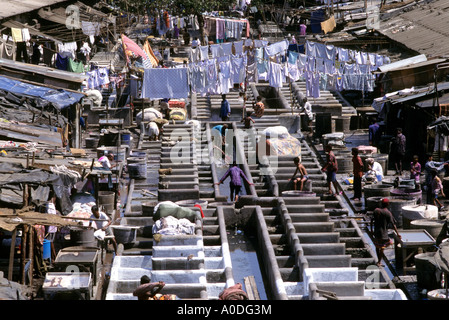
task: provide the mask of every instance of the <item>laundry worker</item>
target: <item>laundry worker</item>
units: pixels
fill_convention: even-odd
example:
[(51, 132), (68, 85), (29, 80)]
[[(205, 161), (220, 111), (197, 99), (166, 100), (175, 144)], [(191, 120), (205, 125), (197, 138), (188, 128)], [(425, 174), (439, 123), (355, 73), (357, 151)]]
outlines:
[(253, 123), (255, 123), (254, 119), (252, 117), (253, 113), (251, 113), (244, 118), (240, 121), (244, 123), (244, 127), (245, 129), (249, 129), (251, 128)]
[(416, 155), (413, 156), (413, 160), (410, 164), (410, 179), (412, 179), (414, 180), (416, 185), (418, 186), (420, 182), (421, 169), (421, 165), (418, 160), (419, 160), (419, 157)]
[(432, 192), (432, 197), (433, 205), (439, 204), (438, 205), (441, 211), (444, 207), (439, 200), (440, 193), (442, 197), (445, 197), (445, 192), (444, 194), (442, 182), (438, 175), (436, 170), (432, 170), (431, 174), (432, 176), (431, 188)]
[(305, 98), (303, 100), (303, 107), (302, 109), (305, 113), (307, 120), (307, 128), (312, 136), (313, 133), (312, 124), (312, 123), (314, 119), (314, 115), (312, 111), (312, 106), (305, 96)]
[[(304, 190), (303, 189), (304, 183), (309, 179), (307, 171), (303, 164), (300, 161), (299, 157), (295, 157), (294, 159), (294, 163), (296, 168), (294, 173), (293, 176), (288, 181), (293, 180), (294, 186), (294, 190), (297, 190), (297, 183), (300, 182), (300, 191)], [(299, 173), (299, 177), (296, 177), (297, 173)]]
[(256, 98), (256, 102), (254, 106), (253, 105), (254, 112), (254, 116), (258, 118), (260, 118), (263, 116), (264, 112), (264, 103), (262, 102), (262, 98), (263, 97), (259, 96)]
[[(90, 221), (89, 223), (89, 227), (92, 227), (97, 230), (101, 229), (101, 230), (105, 232), (105, 235), (110, 236), (114, 235), (110, 226), (112, 224), (112, 220), (109, 218), (107, 214), (101, 211), (100, 211), (98, 207), (94, 205), (91, 209), (92, 214), (90, 218), (91, 219), (101, 219), (101, 221), (95, 220), (97, 221)], [(117, 243), (114, 237), (111, 240), (112, 243), (114, 248), (114, 252), (117, 253)]]
[(332, 150), (332, 146), (328, 144), (328, 145), (325, 146), (326, 162), (324, 166), (321, 169), (322, 172), (326, 172), (326, 183), (329, 191), (327, 192), (332, 195), (333, 195), (332, 188), (332, 183), (334, 186), (336, 194), (338, 191), (336, 174), (338, 171), (338, 163), (336, 158), (335, 155)]
[(222, 96), (222, 100), (220, 110), (220, 116), (223, 122), (224, 121), (228, 121), (231, 114), (231, 108), (229, 102), (226, 98), (226, 96), (224, 93)]
[(370, 222), (371, 232), (373, 236), (374, 240), (373, 241), (376, 248), (376, 252), (378, 259), (377, 266), (379, 267), (383, 266), (381, 262), (383, 256), (383, 252), (385, 248), (389, 246), (392, 242), (388, 234), (388, 226), (392, 225), (394, 230), (400, 239), (401, 237), (396, 226), (394, 217), (388, 208), (389, 206), (389, 202), (388, 198), (383, 198), (381, 202), (381, 207), (374, 210), (372, 218)]
[(117, 165), (115, 164), (111, 164), (111, 160), (112, 162), (114, 159), (114, 154), (112, 153), (107, 153), (98, 159), (98, 161), (103, 167), (104, 168), (109, 170), (114, 167)]
[(380, 182), (384, 179), (383, 169), (380, 163), (374, 160), (374, 158), (368, 158), (366, 159), (367, 169), (368, 169), (364, 175), (363, 177), (363, 181)]
[(353, 147), (352, 150), (353, 173), (354, 177), (353, 183), (354, 195), (352, 199), (352, 200), (356, 201), (360, 201), (362, 194), (362, 185), (363, 167), (363, 163), (360, 156), (359, 157), (359, 152), (357, 148)]
[(382, 132), (381, 134), (381, 132), (380, 127), (376, 119), (373, 119), (371, 125), (369, 125), (368, 129), (369, 137), (368, 135), (369, 141), (369, 145), (378, 148)]
[(390, 155), (393, 160), (395, 165), (396, 173), (395, 175), (402, 175), (402, 162), (404, 158), (406, 151), (406, 138), (402, 132), (402, 128), (397, 128), (396, 132), (396, 136), (392, 138), (392, 143), (390, 153)]
[(237, 201), (238, 199), (239, 194), (241, 190), (242, 184), (241, 178), (244, 178), (249, 185), (254, 185), (254, 184), (250, 182), (244, 173), (237, 165), (234, 161), (231, 167), (230, 167), (217, 184), (218, 185), (224, 182), (225, 179), (229, 176), (230, 176), (230, 181), (229, 185), (230, 189), (230, 200), (233, 201)]
[[(212, 128), (214, 130), (218, 131), (220, 134), (220, 141), (221, 151), (224, 159), (225, 157), (226, 138), (226, 135), (228, 131), (228, 125), (226, 124), (222, 124), (224, 125), (217, 125)], [(218, 140), (217, 143), (218, 145)], [(213, 141), (215, 141), (214, 139)]]
[(447, 168), (449, 167), (449, 166), (448, 162), (441, 162), (433, 161), (433, 157), (432, 153), (428, 153), (427, 156), (427, 160), (424, 167), (425, 175), (425, 183), (423, 187), (424, 191), (425, 189), (427, 193), (427, 203), (429, 204), (433, 203), (432, 196), (432, 170), (436, 170), (437, 174), (441, 173), (442, 172)]
[(149, 139), (149, 141), (157, 141), (159, 137), (160, 134), (159, 127), (154, 121), (152, 121), (148, 123), (147, 127)]

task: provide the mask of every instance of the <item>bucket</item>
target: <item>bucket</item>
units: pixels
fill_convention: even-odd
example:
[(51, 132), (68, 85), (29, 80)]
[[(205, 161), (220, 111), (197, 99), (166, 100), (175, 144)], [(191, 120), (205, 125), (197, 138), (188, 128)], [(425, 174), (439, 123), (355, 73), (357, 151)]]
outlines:
[(92, 247), (96, 247), (97, 245), (97, 241), (94, 236), (94, 229), (90, 228), (89, 229), (81, 228), (77, 228), (75, 227), (70, 229), (70, 241), (72, 246)]
[(145, 162), (137, 162), (135, 163), (131, 163), (127, 165), (129, 177), (131, 179), (146, 179), (147, 177), (147, 163)]
[(446, 222), (442, 220), (424, 219), (420, 219), (412, 221), (411, 220), (410, 225), (411, 229), (422, 229), (426, 230), (436, 241), (439, 236), (442, 230), (445, 223)]
[(427, 294), (428, 301), (429, 300), (449, 300), (448, 294), (446, 289), (434, 289), (436, 290), (429, 291)]
[(114, 209), (115, 197), (115, 192), (111, 191), (98, 191), (98, 201), (99, 205), (104, 207), (105, 212), (111, 215)]
[(415, 255), (414, 258), (416, 270), (417, 282), (418, 286), (423, 289), (432, 290), (439, 288), (440, 286), (439, 282), (436, 276), (437, 269), (435, 265), (431, 262), (435, 256), (435, 252), (428, 252)]
[(44, 239), (43, 244), (43, 259), (49, 259), (51, 263), (51, 241), (46, 239)]
[(403, 226), (403, 222), (402, 207), (407, 206), (415, 205), (418, 203), (417, 202), (416, 198), (410, 197), (389, 197), (389, 209), (397, 223), (397, 227), (402, 228)]
[(316, 197), (316, 193), (308, 191), (300, 191), (291, 190), (287, 191), (284, 191), (281, 193), (282, 197)]
[(204, 200), (194, 199), (190, 200), (183, 200), (175, 202), (178, 205), (182, 207), (193, 207), (197, 204), (201, 206), (202, 210), (203, 210), (207, 209), (208, 201)]
[(153, 216), (154, 211), (154, 207), (158, 204), (158, 201), (150, 201), (142, 203), (142, 215), (145, 216)]
[(97, 138), (85, 138), (85, 147), (88, 148), (93, 149), (98, 147), (99, 139)]
[(114, 236), (117, 243), (121, 243), (125, 245), (129, 244), (133, 244), (136, 240), (137, 227), (131, 227), (115, 225), (112, 225), (111, 227), (113, 231)]

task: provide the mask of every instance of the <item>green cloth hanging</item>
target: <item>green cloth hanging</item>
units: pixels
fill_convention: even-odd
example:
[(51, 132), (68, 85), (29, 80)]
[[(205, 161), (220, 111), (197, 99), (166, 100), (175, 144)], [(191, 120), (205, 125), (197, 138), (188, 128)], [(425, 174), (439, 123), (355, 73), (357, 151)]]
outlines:
[(68, 60), (67, 67), (67, 71), (72, 72), (79, 73), (83, 73), (84, 71), (84, 64), (81, 62), (77, 62), (70, 58)]

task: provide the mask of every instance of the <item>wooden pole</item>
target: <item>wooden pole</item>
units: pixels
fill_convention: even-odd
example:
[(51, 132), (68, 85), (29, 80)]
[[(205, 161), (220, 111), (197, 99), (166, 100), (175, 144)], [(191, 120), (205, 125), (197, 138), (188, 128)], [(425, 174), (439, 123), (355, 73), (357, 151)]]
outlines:
[(9, 262), (8, 273), (8, 280), (11, 281), (12, 281), (13, 275), (14, 257), (15, 253), (15, 246), (17, 231), (17, 226), (13, 231), (12, 236), (10, 250)]
[(28, 227), (27, 225), (23, 225), (23, 229), (22, 234), (23, 234), (21, 244), (21, 283), (25, 285), (26, 279), (26, 274), (25, 270), (26, 262), (26, 255), (28, 236)]
[(28, 247), (30, 265), (29, 270), (29, 281), (30, 281), (29, 285), (32, 286), (33, 282), (34, 258), (34, 228), (35, 227), (31, 226), (29, 228), (29, 249)]

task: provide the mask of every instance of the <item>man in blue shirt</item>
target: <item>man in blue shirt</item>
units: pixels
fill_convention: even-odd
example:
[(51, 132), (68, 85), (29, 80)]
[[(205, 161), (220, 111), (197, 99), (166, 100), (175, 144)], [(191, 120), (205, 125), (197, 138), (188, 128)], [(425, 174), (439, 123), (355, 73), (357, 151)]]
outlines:
[(231, 113), (231, 110), (230, 105), (227, 99), (225, 94), (223, 94), (222, 97), (222, 99), (220, 111), (220, 116), (223, 122), (224, 121), (228, 121)]
[(372, 120), (372, 124), (369, 127), (369, 145), (376, 147), (378, 147), (380, 141), (381, 133), (379, 123), (378, 125), (377, 120)]
[(243, 177), (249, 185), (255, 185), (249, 181), (243, 171), (237, 166), (235, 162), (232, 165), (223, 176), (218, 183), (215, 183), (218, 185), (222, 183), (229, 175), (230, 177), (230, 181), (229, 185), (230, 189), (230, 197), (231, 201), (237, 201), (242, 185), (241, 177)]

